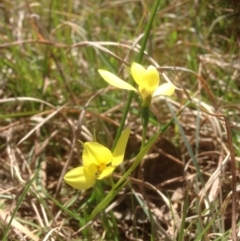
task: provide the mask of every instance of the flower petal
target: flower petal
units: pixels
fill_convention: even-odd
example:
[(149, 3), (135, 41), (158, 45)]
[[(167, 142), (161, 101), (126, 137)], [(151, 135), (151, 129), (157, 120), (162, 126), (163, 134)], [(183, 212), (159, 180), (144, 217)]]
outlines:
[(170, 83), (165, 83), (161, 85), (154, 91), (153, 96), (163, 95), (167, 96), (171, 96), (173, 95), (175, 91), (175, 87)]
[(65, 182), (74, 188), (79, 189), (87, 189), (93, 186), (96, 180), (96, 177), (94, 176), (87, 175), (83, 167), (79, 167), (75, 168), (66, 173), (64, 177)]
[(131, 85), (121, 79), (115, 75), (110, 72), (105, 70), (99, 69), (98, 71), (99, 73), (106, 82), (113, 86), (121, 89), (132, 90), (136, 92), (138, 91)]
[(116, 167), (110, 166), (108, 167), (102, 171), (98, 178), (96, 178), (100, 180), (108, 177), (111, 175), (112, 175), (113, 172), (115, 168)]
[(146, 72), (146, 69), (141, 65), (137, 63), (133, 62), (131, 66), (131, 73), (133, 77), (133, 78), (138, 85), (142, 85), (143, 78)]
[(112, 166), (116, 166), (115, 167), (121, 164), (124, 158), (124, 155), (126, 147), (130, 133), (130, 128), (128, 127), (122, 132), (120, 137), (119, 138), (115, 148), (112, 155), (113, 156), (112, 161)]
[(153, 93), (157, 88), (159, 85), (160, 79), (159, 74), (157, 70), (154, 66), (149, 66), (147, 69), (147, 70), (143, 78), (143, 85), (149, 93)]
[(163, 77), (164, 77), (167, 82), (172, 84), (175, 88), (175, 89), (182, 90), (182, 88), (178, 88), (177, 86), (172, 83), (172, 82), (164, 72), (162, 72)]
[(85, 167), (89, 166), (94, 163), (94, 164), (98, 166), (101, 164), (107, 164), (111, 163), (112, 159), (112, 154), (110, 150), (104, 146), (96, 142), (85, 142), (84, 145), (83, 156), (82, 154), (83, 166)]
[(84, 170), (86, 173), (86, 175), (95, 176), (96, 178), (99, 172), (99, 166), (94, 163), (89, 164), (91, 165), (85, 166), (84, 165)]

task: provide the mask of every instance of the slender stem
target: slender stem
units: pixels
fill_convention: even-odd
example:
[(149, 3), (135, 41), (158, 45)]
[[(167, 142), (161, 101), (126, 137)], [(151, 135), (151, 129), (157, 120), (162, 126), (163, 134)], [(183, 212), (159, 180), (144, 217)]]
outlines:
[(142, 114), (141, 112), (142, 116), (142, 136), (141, 151), (145, 145), (146, 136), (147, 128), (149, 120), (149, 107), (147, 106), (143, 106), (142, 109)]
[(138, 57), (138, 63), (141, 63), (143, 57), (144, 51), (146, 47), (147, 42), (150, 32), (154, 18), (156, 14), (157, 9), (160, 2), (160, 0), (156, 0), (158, 1), (154, 1), (154, 4), (151, 10), (151, 14), (150, 15), (149, 20), (145, 29), (145, 31), (144, 36), (142, 40), (141, 47)]
[[(160, 2), (160, 0), (154, 2), (154, 6), (153, 6), (149, 20), (145, 29), (145, 33), (141, 44), (141, 48), (138, 57), (138, 62), (140, 63), (142, 60), (144, 52), (150, 32), (154, 18), (156, 14), (157, 9)], [(143, 127), (142, 132), (142, 136), (141, 151), (145, 145), (146, 136), (148, 121), (149, 123), (149, 107), (143, 106), (142, 111), (142, 127)]]
[(132, 91), (130, 92), (129, 93), (128, 98), (125, 109), (124, 110), (123, 115), (121, 119), (120, 125), (118, 129), (116, 137), (113, 144), (112, 150), (114, 150), (118, 140), (121, 134), (124, 127), (125, 122), (127, 115), (129, 111), (133, 96), (133, 91)]
[(112, 175), (109, 179), (111, 184), (112, 190), (114, 188), (115, 184), (113, 180)]
[[(149, 20), (145, 29), (144, 37), (143, 38), (141, 44), (141, 48), (137, 59), (138, 63), (141, 63), (142, 61), (143, 56), (144, 52), (150, 32), (153, 21), (156, 14), (157, 9), (160, 2), (160, 0), (156, 0), (158, 1), (154, 1), (154, 4), (151, 10), (151, 14), (150, 15)], [(114, 151), (114, 149), (119, 138), (124, 127), (124, 125), (127, 115), (129, 111), (133, 96), (133, 92), (130, 92), (128, 96), (128, 98), (125, 109), (124, 110), (123, 115), (121, 119), (120, 125), (118, 129), (117, 134), (112, 147)]]
[(143, 149), (144, 145), (145, 147), (146, 133), (146, 128), (143, 128), (142, 131), (142, 136), (141, 149)]

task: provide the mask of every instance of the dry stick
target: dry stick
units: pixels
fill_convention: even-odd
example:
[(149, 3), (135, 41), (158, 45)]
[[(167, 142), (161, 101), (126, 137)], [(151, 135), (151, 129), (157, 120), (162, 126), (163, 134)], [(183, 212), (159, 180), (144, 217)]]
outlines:
[[(92, 100), (98, 96), (99, 95), (106, 92), (109, 88), (107, 87), (108, 88), (98, 90), (87, 102), (82, 110), (80, 115), (79, 118), (77, 126), (77, 131), (74, 127), (74, 124), (68, 120), (66, 119), (72, 131), (73, 135), (73, 136), (70, 154), (69, 155), (67, 161), (66, 161), (61, 173), (56, 189), (55, 193), (55, 197), (57, 197), (58, 194), (62, 183), (63, 178), (67, 170), (67, 169), (71, 162), (74, 151), (74, 149), (77, 139), (80, 139), (82, 126), (82, 123), (85, 115), (86, 109)], [(79, 150), (78, 148), (77, 150)]]
[[(124, 58), (124, 62), (128, 62), (127, 61), (130, 55), (134, 50), (137, 46), (138, 48), (138, 43), (142, 38), (144, 35), (145, 34), (140, 34), (137, 38), (133, 43), (130, 49), (129, 50), (129, 51)], [(118, 74), (120, 74), (123, 70), (124, 64), (122, 63), (120, 68), (119, 69)]]
[(78, 140), (79, 138), (80, 140), (81, 136), (82, 126), (84, 117), (85, 117), (86, 110), (89, 105), (93, 99), (95, 99), (97, 96), (105, 94), (110, 88), (110, 86), (107, 87), (99, 90), (94, 94), (92, 95), (84, 106), (84, 108), (82, 110), (80, 115), (79, 116), (77, 127), (77, 131), (76, 131), (77, 133), (76, 135)]
[(231, 162), (232, 180), (232, 220), (232, 239), (233, 241), (237, 241), (236, 221), (237, 204), (236, 202), (237, 198), (236, 184), (237, 180), (236, 175), (236, 167), (234, 151), (232, 140), (232, 135), (230, 126), (226, 116), (224, 116), (225, 127), (226, 127), (228, 141), (230, 154)]
[[(74, 153), (74, 149), (76, 141), (76, 135), (74, 125), (66, 116), (66, 120), (71, 130), (73, 136), (71, 148), (70, 152), (66, 161), (63, 168), (58, 181), (57, 184), (54, 196), (54, 200), (55, 198), (56, 200), (59, 193), (61, 186), (63, 178), (64, 175), (68, 167), (71, 162)], [(53, 205), (53, 210), (55, 207), (55, 205)]]
[(40, 40), (45, 41), (46, 39), (44, 35), (46, 35), (46, 33), (44, 33), (42, 25), (39, 24), (39, 21), (37, 21), (38, 15), (34, 13), (31, 6), (27, 0), (25, 2), (25, 4), (29, 12), (30, 16), (29, 21), (30, 19), (30, 24), (32, 27), (32, 28), (37, 35)]
[(60, 48), (69, 48), (72, 46), (65, 44), (56, 42), (47, 40), (28, 39), (26, 40), (20, 40), (11, 42), (3, 43), (5, 44), (0, 44), (0, 49), (8, 48), (18, 45), (33, 43), (40, 44), (44, 44), (49, 45)]

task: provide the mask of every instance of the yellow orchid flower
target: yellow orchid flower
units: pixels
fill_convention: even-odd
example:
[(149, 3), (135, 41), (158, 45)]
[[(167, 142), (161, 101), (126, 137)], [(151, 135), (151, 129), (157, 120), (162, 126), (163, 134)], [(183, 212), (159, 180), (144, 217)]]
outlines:
[(133, 62), (131, 66), (131, 74), (134, 80), (137, 84), (138, 85), (138, 89), (137, 89), (131, 85), (121, 79), (112, 73), (108, 71), (100, 69), (98, 70), (103, 79), (111, 85), (118, 88), (122, 89), (131, 90), (137, 92), (138, 92), (141, 97), (143, 102), (143, 106), (149, 106), (151, 102), (152, 97), (160, 95), (164, 95), (169, 96), (173, 95), (175, 88), (173, 84), (169, 83), (165, 83), (161, 85), (159, 85), (160, 81), (160, 77), (158, 72), (156, 68), (155, 67), (151, 65), (146, 69), (141, 65), (137, 63)]
[(97, 179), (101, 180), (111, 175), (115, 168), (122, 163), (126, 147), (130, 133), (130, 129), (126, 128), (122, 133), (119, 139), (113, 152), (104, 146), (96, 142), (85, 142), (82, 157), (83, 166), (75, 168), (66, 173), (64, 177), (65, 182), (74, 188), (79, 189), (87, 189), (93, 186)]

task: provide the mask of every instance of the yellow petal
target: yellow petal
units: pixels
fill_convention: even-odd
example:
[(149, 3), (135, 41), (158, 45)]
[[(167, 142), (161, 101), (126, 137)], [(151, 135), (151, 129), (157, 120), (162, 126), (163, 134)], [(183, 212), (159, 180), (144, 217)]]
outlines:
[(99, 73), (106, 82), (113, 86), (121, 89), (132, 90), (136, 92), (138, 91), (131, 85), (121, 79), (115, 75), (108, 71), (99, 69), (98, 71)]
[(83, 161), (83, 166), (85, 167), (92, 165), (90, 164), (94, 164), (98, 166), (101, 164), (107, 164), (111, 163), (112, 159), (112, 154), (110, 150), (102, 145), (96, 142), (85, 142), (84, 144), (84, 148), (82, 157)]
[(74, 188), (79, 189), (87, 189), (93, 186), (96, 180), (96, 177), (94, 176), (87, 175), (83, 167), (79, 167), (75, 168), (66, 173), (64, 177), (65, 182)]
[(155, 90), (155, 93), (154, 91), (153, 96), (163, 95), (167, 96), (171, 96), (173, 95), (175, 91), (175, 87), (170, 83), (165, 83), (161, 85)]
[(113, 172), (115, 168), (116, 167), (110, 166), (108, 167), (102, 171), (98, 178), (96, 178), (100, 180), (108, 177), (111, 175), (112, 175)]
[(133, 78), (138, 85), (142, 85), (142, 81), (144, 76), (146, 72), (146, 69), (141, 65), (137, 63), (133, 62), (131, 66), (131, 73), (133, 77)]
[(153, 93), (157, 88), (159, 84), (160, 80), (159, 74), (157, 70), (154, 66), (149, 66), (147, 69), (147, 70), (143, 78), (143, 83), (142, 83), (145, 88), (149, 93)]
[(112, 155), (113, 157), (112, 162), (112, 166), (116, 166), (120, 165), (124, 158), (124, 155), (126, 147), (130, 133), (130, 128), (126, 128), (121, 134), (121, 136), (119, 138), (115, 148)]
[(84, 166), (84, 170), (86, 173), (86, 175), (95, 176), (97, 176), (99, 171), (99, 166), (94, 163), (91, 163), (91, 164)]

